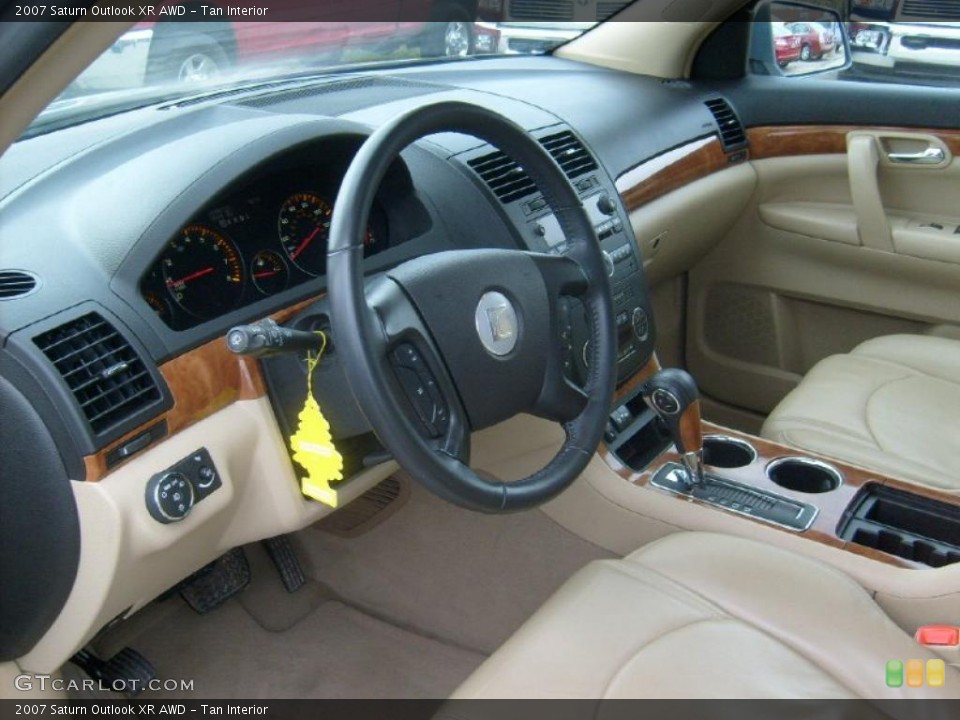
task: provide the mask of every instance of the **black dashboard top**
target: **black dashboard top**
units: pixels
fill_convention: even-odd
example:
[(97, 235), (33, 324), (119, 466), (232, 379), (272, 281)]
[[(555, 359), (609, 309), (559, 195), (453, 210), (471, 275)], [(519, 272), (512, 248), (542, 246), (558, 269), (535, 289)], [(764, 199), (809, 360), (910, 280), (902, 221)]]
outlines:
[[(613, 178), (637, 163), (716, 128), (693, 88), (546, 57), (488, 59), (411, 69), (357, 79), (336, 76), (287, 90), (193, 101), (142, 110), (19, 142), (1, 159), (0, 267), (29, 270), (41, 277), (43, 291), (3, 308), (0, 337), (67, 307), (94, 298), (135, 327), (156, 359), (172, 356), (216, 333), (201, 322), (196, 333), (182, 331), (190, 323), (158, 324), (138, 291), (142, 276), (183, 228), (217, 209), (212, 206), (243, 178), (287, 149), (325, 138), (360, 137), (407, 107), (442, 99), (464, 99), (493, 107), (531, 130), (566, 122), (580, 134)], [(435, 136), (407, 152), (413, 186), (426, 211), (469, 198), (483, 216), (483, 200), (462, 170), (436, 160), (476, 147), (479, 141), (461, 135)], [(295, 297), (316, 294), (323, 286), (293, 266), (289, 290), (261, 298), (253, 291), (237, 302), (254, 318)], [(276, 206), (259, 219), (258, 242), (272, 244), (263, 237), (282, 200), (271, 199)], [(386, 195), (380, 209), (381, 233), (390, 233), (391, 198)], [(450, 234), (428, 232), (414, 252), (424, 252)], [(317, 193), (312, 181), (290, 192)], [(243, 257), (248, 275), (253, 257)], [(388, 247), (398, 244), (392, 236), (384, 239)], [(470, 234), (457, 240), (471, 245)], [(493, 223), (497, 213), (486, 213)]]

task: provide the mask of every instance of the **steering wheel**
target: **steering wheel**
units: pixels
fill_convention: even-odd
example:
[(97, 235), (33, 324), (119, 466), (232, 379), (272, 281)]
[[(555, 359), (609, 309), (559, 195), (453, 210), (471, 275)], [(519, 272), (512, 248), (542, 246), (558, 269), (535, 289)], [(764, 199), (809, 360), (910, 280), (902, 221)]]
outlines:
[[(521, 127), (490, 109), (468, 103), (448, 101), (425, 105), (399, 116), (374, 132), (361, 147), (346, 174), (335, 203), (328, 250), (328, 288), (332, 328), (348, 385), (372, 428), (403, 469), (437, 495), (462, 507), (487, 512), (515, 511), (536, 506), (560, 494), (586, 467), (601, 440), (615, 383), (615, 331), (607, 270), (593, 225), (565, 174), (542, 146)], [(498, 248), (445, 251), (418, 257), (365, 282), (363, 271), (363, 243), (372, 202), (385, 173), (404, 148), (421, 137), (440, 132), (463, 132), (492, 144), (511, 156), (535, 181), (559, 223), (569, 248), (562, 256)], [(567, 438), (548, 465), (518, 482), (494, 482), (479, 477), (468, 465), (470, 433), (521, 414), (528, 413), (562, 423)], [(582, 388), (565, 378), (561, 338), (560, 296), (578, 297), (585, 307), (590, 329), (587, 375)]]

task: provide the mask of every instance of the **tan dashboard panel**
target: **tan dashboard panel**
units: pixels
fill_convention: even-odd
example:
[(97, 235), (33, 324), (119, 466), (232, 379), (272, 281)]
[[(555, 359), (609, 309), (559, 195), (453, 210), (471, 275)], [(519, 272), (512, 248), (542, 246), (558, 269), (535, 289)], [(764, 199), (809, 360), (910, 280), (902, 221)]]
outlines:
[[(126, 460), (108, 469), (107, 458), (108, 453), (141, 433), (158, 422), (166, 421), (169, 436), (208, 417), (238, 400), (252, 400), (266, 395), (265, 384), (258, 361), (235, 355), (228, 350), (223, 338), (217, 338), (161, 365), (160, 372), (166, 382), (174, 401), (173, 408), (146, 424), (131, 431), (98, 452), (84, 458), (87, 481), (98, 481)], [(272, 315), (272, 319), (282, 323), (319, 298), (310, 298)]]
[[(857, 126), (827, 125), (813, 125), (807, 126), (797, 125), (750, 128), (747, 132), (752, 159), (822, 154), (843, 154), (847, 152), (847, 135), (852, 131), (862, 129), (896, 132), (904, 132), (907, 128), (872, 127), (864, 128)], [(936, 129), (919, 129), (909, 128), (910, 132), (937, 136), (943, 141), (954, 155), (960, 154), (960, 131)]]
[(616, 186), (628, 211), (632, 211), (650, 201), (701, 178), (728, 167), (730, 162), (717, 137), (705, 137), (678, 147), (654, 158), (634, 168), (618, 178)]
[[(264, 397), (234, 403), (148, 448), (99, 482), (71, 482), (80, 520), (81, 556), (75, 584), (58, 618), (39, 642), (18, 664), (31, 672), (53, 672), (114, 618), (129, 616), (198, 569), (235, 547), (304, 528), (335, 511), (331, 507), (306, 499), (300, 492), (297, 470), (292, 463), (269, 401)], [(149, 514), (144, 496), (149, 479), (201, 449), (207, 449), (222, 486), (197, 503), (183, 520), (168, 524), (159, 523)], [(341, 508), (397, 471), (396, 462), (391, 461), (366, 469), (337, 486)]]

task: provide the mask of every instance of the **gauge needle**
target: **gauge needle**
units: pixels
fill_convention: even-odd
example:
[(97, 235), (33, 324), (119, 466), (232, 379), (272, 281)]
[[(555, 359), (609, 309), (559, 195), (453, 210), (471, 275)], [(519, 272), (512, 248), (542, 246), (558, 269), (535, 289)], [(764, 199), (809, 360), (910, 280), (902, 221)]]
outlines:
[(260, 279), (273, 276), (278, 274), (279, 270), (271, 270), (253, 274), (255, 278)]
[(214, 268), (211, 266), (194, 272), (179, 280), (167, 280), (167, 286), (173, 286), (186, 283), (208, 274), (214, 272)]
[(323, 226), (317, 225), (313, 231), (304, 239), (291, 256), (291, 260), (295, 260), (316, 236)]

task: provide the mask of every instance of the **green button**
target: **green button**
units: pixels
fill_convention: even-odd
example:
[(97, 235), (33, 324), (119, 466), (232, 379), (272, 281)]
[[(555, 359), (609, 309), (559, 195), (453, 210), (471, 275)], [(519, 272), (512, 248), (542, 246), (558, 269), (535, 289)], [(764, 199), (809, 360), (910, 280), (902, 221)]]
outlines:
[(902, 686), (904, 681), (904, 665), (902, 661), (896, 660), (891, 660), (886, 663), (886, 682), (887, 686), (893, 688)]

